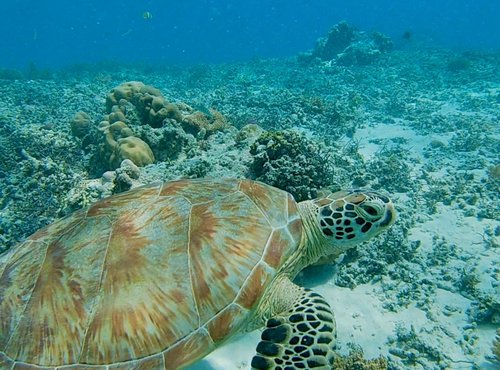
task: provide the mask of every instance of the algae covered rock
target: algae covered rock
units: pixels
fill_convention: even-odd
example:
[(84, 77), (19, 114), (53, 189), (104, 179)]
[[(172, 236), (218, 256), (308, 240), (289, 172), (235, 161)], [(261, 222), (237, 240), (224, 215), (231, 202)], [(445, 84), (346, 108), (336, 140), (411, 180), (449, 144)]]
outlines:
[(290, 192), (299, 201), (316, 197), (318, 190), (331, 183), (333, 171), (327, 160), (328, 156), (327, 152), (317, 143), (297, 132), (289, 130), (283, 131), (265, 132), (251, 145), (250, 152), (254, 158), (251, 167), (252, 175), (258, 180)]

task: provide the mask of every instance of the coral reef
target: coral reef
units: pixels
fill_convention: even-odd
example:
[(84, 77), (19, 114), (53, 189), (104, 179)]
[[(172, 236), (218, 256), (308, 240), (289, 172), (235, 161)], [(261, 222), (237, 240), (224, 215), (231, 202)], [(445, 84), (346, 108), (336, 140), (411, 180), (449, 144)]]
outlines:
[(315, 47), (312, 51), (299, 55), (299, 61), (306, 62), (310, 62), (316, 59), (323, 61), (334, 61), (338, 64), (347, 66), (354, 65), (366, 65), (372, 63), (383, 53), (389, 52), (392, 48), (393, 44), (391, 39), (379, 32), (368, 34), (361, 32), (344, 21), (333, 26), (326, 37), (318, 39)]
[(111, 167), (118, 167), (124, 159), (129, 159), (136, 165), (142, 167), (154, 162), (154, 156), (148, 144), (139, 138), (130, 135), (129, 137), (121, 138), (117, 140), (113, 148), (113, 151), (109, 159)]
[(428, 342), (420, 338), (416, 330), (413, 326), (408, 327), (401, 323), (399, 323), (396, 327), (394, 336), (389, 338), (389, 344), (394, 347), (389, 350), (390, 354), (401, 359), (406, 366), (416, 366), (421, 365), (424, 369), (428, 360), (446, 366), (448, 358), (445, 354), (441, 353), (434, 343)]
[(219, 112), (213, 109), (209, 109), (209, 115), (199, 111), (195, 111), (187, 115), (185, 115), (182, 121), (182, 126), (186, 132), (195, 135), (199, 138), (203, 139), (208, 135), (212, 134), (215, 132), (223, 130), (230, 127), (227, 119)]
[(396, 145), (392, 147), (384, 146), (376, 155), (373, 159), (367, 163), (365, 180), (373, 189), (383, 189), (389, 192), (403, 192), (411, 190), (418, 190), (418, 185), (412, 179), (412, 170), (406, 159), (409, 153), (400, 146)]
[(101, 147), (101, 155), (107, 158), (108, 168), (113, 169), (118, 168), (124, 159), (128, 159), (138, 166), (145, 166), (154, 162), (154, 155), (148, 144), (138, 137), (133, 136), (132, 130), (122, 121), (116, 121), (112, 123), (109, 121), (102, 121), (99, 126), (99, 130), (104, 134), (104, 147)]
[(470, 284), (469, 290), (465, 292), (461, 291), (465, 296), (469, 297), (472, 301), (467, 311), (467, 315), (471, 322), (486, 324), (500, 324), (500, 299), (498, 296), (498, 292), (494, 291), (482, 291), (479, 287), (480, 280), (478, 274), (474, 275), (469, 273), (469, 275), (461, 276), (459, 282), (460, 283), (465, 279), (465, 284)]
[[(106, 108), (108, 112), (99, 126), (105, 137), (105, 144), (100, 153), (108, 158), (109, 168), (114, 169), (119, 167), (122, 160), (129, 159), (138, 166), (144, 166), (155, 162), (155, 156), (148, 142), (137, 136), (129, 126), (130, 122), (135, 122), (136, 113), (140, 122), (135, 131), (139, 131), (140, 125), (145, 125), (161, 131), (165, 120), (169, 119), (176, 120), (182, 120), (182, 116), (177, 106), (167, 102), (159, 90), (153, 87), (138, 81), (129, 81), (121, 84), (110, 91), (106, 98)], [(148, 137), (156, 144), (163, 140), (158, 140), (158, 135)], [(160, 151), (158, 144), (153, 147)], [(161, 135), (164, 141), (165, 135)], [(182, 143), (178, 139), (177, 144)], [(128, 104), (132, 106), (132, 111)]]
[[(61, 161), (52, 160), (50, 157), (38, 159), (23, 149), (19, 149), (19, 151), (15, 156), (17, 160), (16, 166), (17, 170), (15, 175), (3, 178), (0, 188), (0, 208), (1, 212), (0, 223), (0, 253), (15, 242), (51, 222), (57, 217), (61, 217), (65, 214), (61, 209), (65, 201), (65, 195), (79, 182), (79, 175), (66, 164)], [(16, 215), (24, 215), (22, 222)]]
[[(411, 277), (404, 274), (408, 271), (408, 263), (415, 258), (420, 243), (407, 241), (407, 235), (412, 223), (411, 216), (406, 223), (400, 223), (394, 226), (393, 230), (377, 240), (369, 243), (362, 247), (353, 249), (348, 251), (338, 267), (338, 273), (335, 280), (337, 285), (345, 287), (353, 288), (360, 284), (364, 284), (378, 280), (382, 276), (388, 274), (400, 282), (418, 285)], [(398, 300), (398, 305), (404, 305), (413, 300), (415, 300), (417, 295), (422, 295), (420, 291), (411, 296), (409, 291), (406, 289), (406, 296), (400, 297), (403, 299)], [(407, 216), (406, 214), (400, 217)]]
[(247, 124), (239, 130), (235, 138), (236, 144), (237, 145), (242, 147), (249, 146), (255, 142), (260, 136), (264, 131), (259, 125), (255, 124)]
[(183, 150), (187, 146), (193, 145), (194, 139), (203, 140), (216, 132), (231, 128), (230, 124), (226, 117), (216, 110), (211, 108), (207, 114), (196, 110), (185, 103), (171, 103), (166, 100), (158, 89), (138, 81), (130, 81), (113, 88), (106, 96), (106, 109), (108, 113), (99, 126), (105, 137), (105, 145), (100, 150), (100, 157), (108, 158), (108, 169), (116, 169), (124, 158), (132, 160), (137, 166), (144, 166), (157, 160), (171, 160), (176, 158)]
[(346, 356), (339, 356), (335, 357), (333, 365), (333, 369), (340, 370), (384, 370), (388, 369), (388, 363), (386, 359), (382, 357), (376, 358), (377, 359), (366, 360), (363, 355), (363, 351), (361, 347), (357, 346), (352, 346), (349, 351), (349, 354)]
[[(27, 92), (22, 88), (26, 85), (25, 81), (15, 82), (15, 88), (6, 88), (10, 96), (0, 97), (0, 253), (55, 219), (66, 214), (63, 210), (66, 194), (82, 179), (83, 164), (79, 161), (82, 156), (79, 146), (69, 131), (62, 129), (72, 117), (68, 114), (63, 114), (64, 110), (59, 111), (59, 106), (66, 108), (62, 103), (42, 100), (39, 92), (48, 88), (46, 83), (32, 83), (31, 97), (41, 100), (37, 108), (24, 115), (10, 108), (6, 110), (4, 99), (10, 101)], [(61, 115), (59, 121), (44, 121), (47, 108)], [(69, 164), (69, 158), (74, 160), (73, 165)]]
[(155, 127), (161, 127), (165, 118), (178, 116), (176, 110), (172, 106), (168, 104), (159, 90), (153, 87), (138, 81), (130, 81), (121, 84), (113, 89), (107, 94), (106, 101), (106, 108), (109, 114), (113, 111), (121, 110), (124, 114), (126, 113), (125, 102), (131, 103), (136, 109), (142, 124), (146, 124)]
[(355, 40), (356, 36), (357, 30), (346, 22), (342, 21), (332, 27), (326, 37), (318, 39), (315, 47), (312, 53), (312, 57), (319, 58), (322, 60), (331, 60), (337, 57), (338, 54), (342, 52)]
[(375, 60), (381, 54), (381, 50), (376, 47), (373, 43), (359, 41), (352, 44), (345, 48), (342, 52), (337, 55), (336, 62), (340, 65), (348, 66), (353, 65), (364, 65), (369, 64)]
[(131, 81), (122, 84), (114, 88), (107, 94), (106, 103), (107, 112), (122, 110), (122, 113), (127, 113), (125, 101), (131, 103), (135, 108), (139, 116), (142, 125), (148, 125), (154, 128), (158, 128), (162, 127), (167, 119), (173, 120), (169, 123), (181, 123), (186, 132), (195, 135), (203, 136), (228, 128), (230, 125), (227, 119), (221, 113), (214, 109), (209, 109), (208, 114), (194, 109), (188, 105), (183, 103), (168, 103), (159, 90), (153, 87), (137, 81)]
[(154, 128), (147, 126), (136, 127), (135, 130), (139, 133), (141, 137), (151, 148), (157, 161), (165, 161), (169, 162), (178, 158), (185, 151), (187, 151), (196, 146), (196, 140), (194, 136), (185, 132), (180, 125), (173, 124), (171, 125), (166, 125), (160, 128)]
[(333, 170), (328, 161), (328, 152), (318, 144), (295, 131), (288, 130), (284, 131), (265, 132), (251, 145), (250, 152), (253, 156), (253, 162), (251, 166), (252, 175), (256, 179), (290, 192), (299, 201), (316, 197), (318, 190), (330, 184), (333, 177)]
[(84, 112), (80, 111), (75, 114), (71, 122), (71, 131), (73, 135), (79, 138), (83, 138), (84, 136), (88, 135), (92, 127), (92, 123), (88, 114)]

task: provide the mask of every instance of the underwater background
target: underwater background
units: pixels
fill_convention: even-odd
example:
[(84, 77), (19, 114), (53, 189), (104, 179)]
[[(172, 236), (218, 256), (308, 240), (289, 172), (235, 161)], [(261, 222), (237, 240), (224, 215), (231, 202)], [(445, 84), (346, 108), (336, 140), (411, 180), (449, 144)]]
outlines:
[(434, 45), (457, 48), (494, 49), (500, 45), (500, 2), (493, 0), (389, 1), (347, 0), (277, 1), (223, 1), (211, 0), (161, 1), (157, 0), (131, 1), (103, 1), (89, 0), (82, 2), (14, 0), (1, 2), (0, 9), (2, 15), (0, 46), (2, 57), (0, 67), (25, 67), (30, 61), (43, 68), (66, 66), (70, 64), (103, 61), (159, 63), (202, 63), (235, 61), (267, 57), (286, 57), (307, 49), (335, 23), (345, 19), (363, 30), (383, 32), (399, 42), (404, 32), (411, 32), (417, 40), (425, 40)]
[[(346, 253), (336, 264), (306, 268), (295, 281), (324, 295), (336, 314), (339, 358), (345, 369), (500, 369), (500, 0), (381, 1), (194, 1), (39, 1), (13, 0), (0, 3), (0, 272), (9, 250), (55, 220), (110, 196), (148, 183), (183, 178), (251, 178), (290, 192), (297, 201), (312, 199), (322, 192), (350, 188), (370, 188), (391, 195), (400, 216), (390, 231)], [(248, 369), (261, 332), (257, 331), (238, 337), (188, 369), (193, 370)]]

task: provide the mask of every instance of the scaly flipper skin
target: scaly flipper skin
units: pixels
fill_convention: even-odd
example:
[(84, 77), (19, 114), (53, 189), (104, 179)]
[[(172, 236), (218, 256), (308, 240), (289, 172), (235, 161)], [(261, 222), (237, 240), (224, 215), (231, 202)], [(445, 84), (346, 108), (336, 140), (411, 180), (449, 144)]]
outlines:
[(266, 328), (261, 335), (261, 339), (256, 349), (257, 354), (253, 358), (251, 364), (253, 370), (282, 370), (307, 369), (328, 370), (332, 368), (336, 335), (336, 327), (333, 312), (322, 296), (308, 289), (292, 286), (293, 290), (298, 292), (295, 302), (290, 309), (271, 318), (266, 322)]

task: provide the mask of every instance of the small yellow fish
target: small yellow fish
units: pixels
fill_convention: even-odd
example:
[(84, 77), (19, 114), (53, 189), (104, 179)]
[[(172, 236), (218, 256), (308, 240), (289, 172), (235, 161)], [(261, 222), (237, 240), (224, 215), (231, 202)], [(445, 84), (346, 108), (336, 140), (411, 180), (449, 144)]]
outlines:
[(143, 19), (152, 19), (153, 17), (152, 13), (148, 12), (150, 11), (144, 11), (142, 15)]

